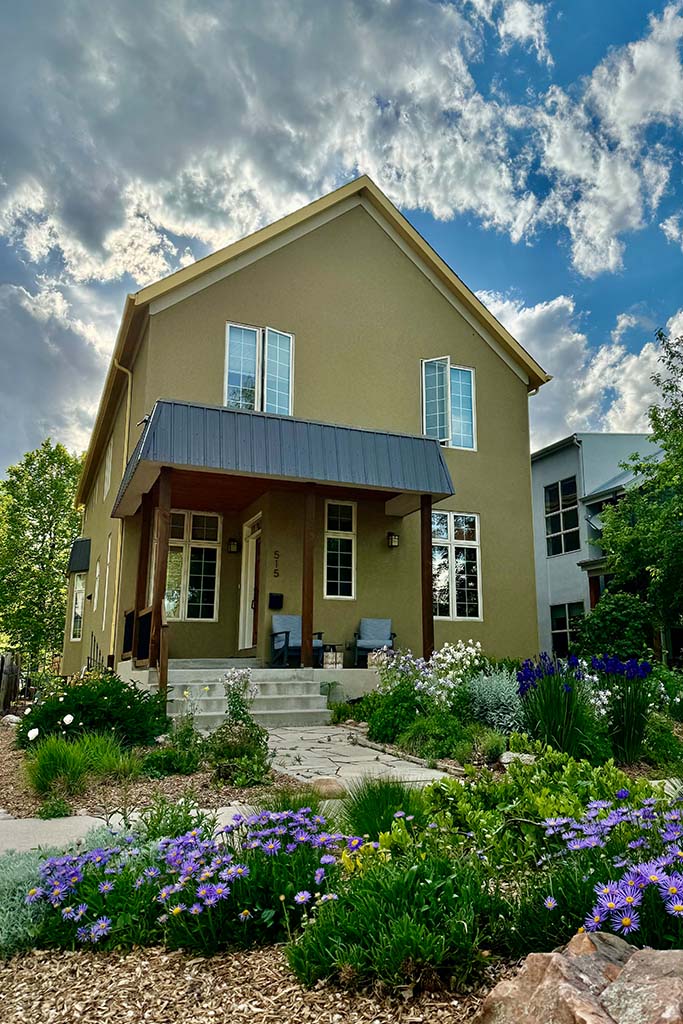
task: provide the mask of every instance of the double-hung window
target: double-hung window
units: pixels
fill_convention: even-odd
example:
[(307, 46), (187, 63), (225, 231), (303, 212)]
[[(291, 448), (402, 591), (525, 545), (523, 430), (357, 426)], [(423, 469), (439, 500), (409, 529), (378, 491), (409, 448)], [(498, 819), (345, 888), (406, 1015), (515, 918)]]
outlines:
[(577, 485), (576, 477), (572, 476), (544, 488), (545, 519), (546, 531), (547, 555), (551, 556), (579, 550), (580, 546)]
[(292, 415), (292, 395), (294, 338), (291, 334), (268, 327), (255, 327), (228, 323), (226, 329), (225, 386), (224, 402), (227, 407), (288, 415)]
[(356, 502), (343, 502), (325, 501), (325, 537), (324, 590), (325, 597), (351, 600), (355, 598), (356, 525)]
[(422, 361), (422, 385), (423, 431), (426, 436), (437, 439), (441, 444), (451, 447), (469, 450), (476, 450), (476, 419), (474, 369), (450, 364), (450, 356)]
[(82, 639), (83, 625), (83, 618), (86, 583), (86, 573), (77, 573), (74, 577), (73, 598), (71, 626), (70, 637), (72, 641), (78, 641)]
[(584, 602), (576, 602), (550, 606), (552, 647), (553, 653), (564, 658), (570, 651), (577, 638), (579, 628), (585, 613)]
[[(199, 620), (216, 621), (218, 614), (218, 600), (220, 573), (220, 553), (222, 526), (221, 516), (214, 514), (173, 510), (170, 514), (170, 535), (166, 576), (165, 605), (168, 620)], [(152, 568), (150, 579), (154, 578)]]
[(435, 617), (445, 619), (482, 619), (479, 515), (448, 512), (432, 512), (432, 555), (433, 611)]

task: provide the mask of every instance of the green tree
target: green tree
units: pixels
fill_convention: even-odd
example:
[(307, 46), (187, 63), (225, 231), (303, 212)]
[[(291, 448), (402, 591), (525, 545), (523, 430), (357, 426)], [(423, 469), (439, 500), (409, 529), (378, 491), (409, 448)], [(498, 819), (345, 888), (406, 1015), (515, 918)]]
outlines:
[(634, 456), (624, 465), (635, 470), (639, 478), (638, 486), (631, 487), (617, 505), (603, 509), (602, 545), (608, 559), (607, 566), (617, 583), (635, 584), (651, 608), (657, 625), (665, 627), (677, 624), (683, 613), (683, 337), (672, 338), (660, 330), (657, 335), (661, 348), (662, 371), (651, 378), (661, 391), (662, 401), (651, 408), (649, 414), (652, 438), (662, 449), (662, 458), (641, 458)]
[(6, 480), (0, 483), (0, 633), (4, 633), (11, 647), (18, 649), (32, 669), (43, 668), (62, 647), (67, 587), (66, 571), (71, 543), (80, 530), (80, 513), (74, 506), (75, 493), (82, 466), (82, 457), (71, 454), (60, 444), (53, 445), (49, 437), (35, 450), (26, 454), (17, 465), (9, 467)]

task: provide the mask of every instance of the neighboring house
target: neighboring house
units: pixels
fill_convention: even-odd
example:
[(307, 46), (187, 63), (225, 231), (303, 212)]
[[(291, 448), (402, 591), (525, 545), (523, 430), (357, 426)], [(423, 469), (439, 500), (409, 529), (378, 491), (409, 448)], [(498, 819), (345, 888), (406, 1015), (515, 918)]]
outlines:
[(656, 457), (660, 450), (643, 434), (576, 433), (531, 454), (539, 637), (541, 649), (565, 656), (582, 617), (596, 604), (605, 588), (605, 560), (600, 544), (602, 525), (600, 514), (605, 505), (614, 503), (635, 480), (634, 473), (619, 466), (633, 454)]
[(268, 663), (273, 612), (303, 615), (302, 664), (311, 665), (311, 631), (324, 631), (324, 641), (345, 646), (364, 617), (391, 619), (400, 646), (427, 653), (446, 642), (472, 637), (493, 655), (527, 655), (537, 650), (527, 397), (549, 378), (366, 176), (287, 217), (128, 297), (76, 498), (84, 506), (83, 529), (71, 565), (63, 672), (77, 672), (91, 659), (117, 664), (124, 656), (165, 670), (165, 658), (224, 658), (247, 655)]

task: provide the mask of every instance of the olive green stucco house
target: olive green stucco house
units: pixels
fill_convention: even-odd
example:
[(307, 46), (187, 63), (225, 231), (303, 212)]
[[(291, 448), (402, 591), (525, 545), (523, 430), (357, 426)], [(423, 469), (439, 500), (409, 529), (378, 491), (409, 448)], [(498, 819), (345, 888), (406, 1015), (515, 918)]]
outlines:
[(344, 654), (362, 617), (390, 619), (399, 646), (426, 653), (448, 641), (473, 638), (493, 655), (529, 655), (537, 650), (537, 638), (527, 397), (549, 378), (367, 177), (362, 177), (275, 223), (128, 297), (76, 498), (83, 507), (83, 533), (72, 550), (62, 671), (71, 675), (94, 661), (157, 670), (164, 686), (168, 660), (254, 658), (253, 665), (269, 665), (272, 655), (272, 615), (302, 615), (300, 663), (312, 665), (314, 631)]

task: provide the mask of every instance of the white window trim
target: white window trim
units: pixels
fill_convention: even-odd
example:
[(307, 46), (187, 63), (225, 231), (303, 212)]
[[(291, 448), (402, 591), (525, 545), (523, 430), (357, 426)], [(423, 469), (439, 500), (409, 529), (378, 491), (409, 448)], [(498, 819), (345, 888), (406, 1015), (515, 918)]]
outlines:
[(294, 374), (295, 370), (295, 335), (291, 332), (272, 326), (258, 326), (251, 324), (245, 324), (234, 321), (226, 321), (225, 333), (223, 396), (223, 405), (227, 407), (228, 391), (229, 361), (230, 329), (232, 327), (256, 332), (257, 338), (255, 396), (255, 406), (253, 411), (264, 412), (265, 396), (265, 383), (267, 372), (267, 334), (269, 330), (279, 334), (285, 335), (290, 338), (290, 371), (289, 390), (288, 415), (293, 415)]
[[(580, 551), (582, 545), (581, 528), (581, 519), (579, 514), (578, 481), (576, 473), (569, 476), (545, 485), (543, 493), (544, 505), (544, 520), (546, 547), (546, 558), (555, 558), (570, 554), (575, 554)], [(561, 485), (564, 480), (575, 479), (577, 499), (576, 504), (563, 508)], [(548, 487), (558, 486), (559, 506), (557, 513), (545, 513), (545, 494)], [(574, 510), (577, 509), (577, 526), (565, 531), (562, 526), (562, 513)], [(579, 540), (579, 547), (565, 551), (565, 534), (578, 532)], [(557, 536), (561, 537), (562, 545), (562, 551), (550, 554), (547, 549), (548, 540)], [(548, 521), (553, 515), (560, 515), (560, 530), (551, 534), (547, 533)]]
[[(455, 560), (452, 556), (453, 549), (457, 547), (469, 547), (477, 550), (477, 575), (479, 616), (460, 616), (452, 614), (448, 616), (434, 615), (435, 621), (472, 622), (484, 622), (483, 606), (482, 565), (480, 523), (480, 515), (477, 513), (433, 508), (433, 514), (446, 514), (448, 518), (448, 538), (442, 538), (432, 537), (432, 546), (447, 546), (449, 550), (449, 597), (451, 614), (456, 607), (455, 576)], [(454, 521), (456, 516), (465, 516), (476, 519), (476, 541), (456, 540), (454, 536)]]
[[(326, 499), (324, 511), (324, 528), (323, 571), (323, 600), (346, 601), (356, 601), (357, 561), (357, 503), (353, 501)], [(351, 539), (352, 543), (352, 595), (328, 595), (327, 590), (327, 538), (336, 538)], [(336, 531), (327, 529), (328, 517), (328, 508), (331, 505), (347, 506), (352, 508), (352, 531)]]
[(109, 492), (111, 484), (113, 453), (113, 436), (111, 436), (108, 442), (105, 455), (104, 477), (103, 488), (103, 501)]
[(107, 545), (107, 551), (105, 567), (105, 578), (102, 615), (102, 628), (104, 631), (106, 620), (109, 582), (111, 555), (111, 542), (112, 536), (110, 532), (108, 536)]
[(97, 611), (99, 599), (101, 564), (101, 560), (99, 556), (96, 562), (93, 601), (93, 612)]
[[(86, 579), (86, 573), (75, 573), (74, 578), (72, 601), (72, 608), (70, 634), (70, 641), (75, 642), (81, 642), (83, 635), (83, 628), (85, 605)], [(81, 594), (81, 632), (80, 636), (75, 636), (74, 631), (76, 615), (76, 608), (77, 596)]]
[[(421, 360), (421, 394), (422, 416), (422, 433), (427, 437), (426, 418), (425, 381), (427, 364), (435, 362), (445, 362), (447, 367), (446, 382), (446, 390), (448, 437), (444, 439), (439, 439), (440, 444), (451, 449), (466, 452), (477, 452), (478, 448), (477, 423), (476, 372), (474, 367), (451, 362), (450, 356), (442, 356)], [(471, 373), (472, 393), (472, 413), (473, 447), (452, 444), (451, 390), (451, 369), (463, 370)]]
[[(184, 540), (169, 537), (169, 547), (183, 547), (183, 564), (181, 578), (180, 606), (181, 614), (177, 616), (167, 614), (167, 622), (215, 623), (219, 620), (223, 516), (212, 511), (179, 509), (171, 508), (170, 515), (184, 515)], [(190, 547), (203, 547), (217, 549), (216, 568), (216, 585), (214, 605), (214, 616), (210, 618), (202, 618), (188, 617), (187, 612), (189, 581), (189, 551)], [(191, 518), (193, 514), (199, 516), (212, 516), (218, 519), (217, 541), (192, 540), (190, 535), (191, 529)], [(154, 575), (154, 563), (156, 559), (156, 549), (158, 530), (158, 510), (155, 510), (152, 557), (150, 561), (150, 588)]]
[[(551, 645), (551, 652), (555, 650), (553, 640), (556, 635), (565, 635), (567, 640), (568, 649), (571, 649), (571, 622), (572, 620), (569, 614), (569, 606), (575, 604), (582, 604), (582, 615), (574, 618), (585, 619), (586, 612), (584, 600), (569, 602), (559, 602), (558, 604), (549, 606)], [(565, 629), (553, 629), (552, 607), (564, 607), (567, 625)]]

